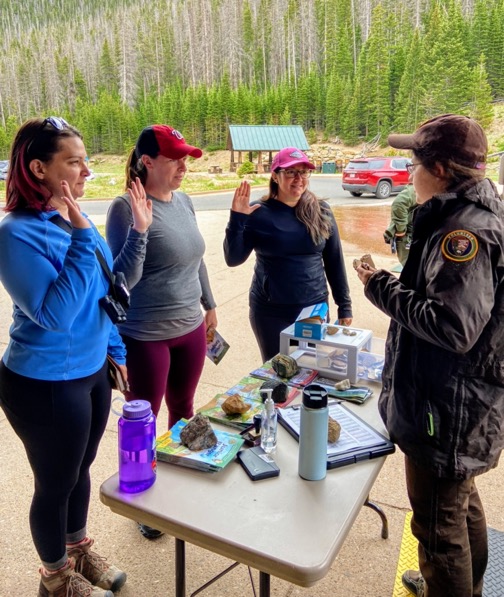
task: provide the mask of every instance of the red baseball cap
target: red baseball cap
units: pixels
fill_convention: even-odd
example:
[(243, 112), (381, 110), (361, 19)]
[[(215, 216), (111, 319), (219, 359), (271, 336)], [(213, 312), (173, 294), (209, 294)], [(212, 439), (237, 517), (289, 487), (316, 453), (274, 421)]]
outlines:
[(421, 124), (413, 134), (390, 134), (387, 140), (390, 146), (399, 149), (410, 149), (417, 153), (420, 159), (424, 156), (441, 160), (450, 159), (457, 163), (472, 168), (483, 168), (485, 163), (488, 149), (487, 139), (481, 126), (473, 119), (467, 116), (451, 114), (444, 114), (435, 117)]
[(167, 158), (176, 160), (188, 156), (199, 158), (202, 156), (202, 150), (186, 143), (184, 138), (180, 132), (167, 125), (153, 125), (143, 129), (137, 141), (135, 150), (138, 157), (142, 155), (147, 155), (154, 158), (158, 155), (162, 155)]
[(309, 169), (315, 169), (315, 167), (304, 153), (295, 147), (288, 147), (279, 151), (274, 157), (272, 162), (271, 171), (274, 171), (280, 168), (288, 168), (297, 165), (304, 165)]

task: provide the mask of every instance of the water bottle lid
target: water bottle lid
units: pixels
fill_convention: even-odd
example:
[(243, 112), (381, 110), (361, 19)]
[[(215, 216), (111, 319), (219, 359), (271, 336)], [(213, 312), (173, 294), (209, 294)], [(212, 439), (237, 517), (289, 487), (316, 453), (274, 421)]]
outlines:
[(327, 390), (323, 387), (317, 384), (310, 384), (304, 388), (303, 393), (302, 404), (307, 408), (314, 409), (318, 409), (327, 407), (328, 401), (327, 394)]
[(151, 405), (148, 401), (144, 400), (132, 400), (134, 401), (126, 402), (123, 406), (123, 417), (129, 419), (140, 419), (145, 417), (151, 414)]

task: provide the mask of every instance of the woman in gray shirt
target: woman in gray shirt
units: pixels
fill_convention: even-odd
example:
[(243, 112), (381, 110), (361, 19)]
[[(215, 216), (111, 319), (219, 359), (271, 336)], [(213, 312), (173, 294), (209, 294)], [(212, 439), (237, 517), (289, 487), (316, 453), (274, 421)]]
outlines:
[[(115, 268), (125, 274), (131, 294), (131, 303), (126, 322), (118, 327), (127, 348), (127, 365), (130, 388), (126, 399), (146, 399), (151, 403), (153, 411), (157, 416), (164, 396), (169, 412), (169, 428), (181, 418), (190, 418), (193, 414), (194, 395), (203, 368), (206, 351), (206, 331), (217, 325), (215, 306), (203, 257), (206, 245), (198, 228), (192, 202), (186, 194), (178, 191), (187, 170), (187, 156), (200, 158), (203, 151), (187, 144), (179, 132), (166, 125), (155, 125), (143, 129), (128, 161), (126, 188), (130, 190), (114, 200), (109, 210), (106, 227), (106, 236), (115, 260)], [(147, 197), (143, 199), (145, 217), (140, 226), (133, 220), (131, 202), (145, 192)], [(152, 205), (152, 223), (150, 214)]]

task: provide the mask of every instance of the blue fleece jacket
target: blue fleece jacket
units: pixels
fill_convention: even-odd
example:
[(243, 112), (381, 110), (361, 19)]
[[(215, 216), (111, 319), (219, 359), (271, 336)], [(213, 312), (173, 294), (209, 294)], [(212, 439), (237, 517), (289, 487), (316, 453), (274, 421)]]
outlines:
[(108, 247), (94, 226), (88, 229), (73, 229), (71, 235), (49, 220), (58, 213), (24, 210), (10, 213), (0, 223), (0, 280), (13, 301), (13, 321), (10, 331), (10, 341), (3, 358), (5, 365), (14, 372), (31, 378), (52, 381), (77, 379), (93, 374), (103, 366), (108, 351), (120, 364), (125, 364), (125, 349), (116, 328), (97, 301), (108, 293), (109, 282), (95, 255), (97, 245), (112, 269), (112, 259)]

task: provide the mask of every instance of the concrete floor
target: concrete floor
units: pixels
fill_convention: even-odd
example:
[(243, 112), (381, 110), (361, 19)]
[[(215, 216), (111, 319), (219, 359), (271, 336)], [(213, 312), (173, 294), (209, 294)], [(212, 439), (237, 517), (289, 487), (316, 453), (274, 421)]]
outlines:
[[(383, 507), (389, 519), (390, 535), (386, 541), (380, 538), (380, 518), (368, 508), (363, 508), (327, 577), (312, 588), (301, 588), (275, 578), (271, 581), (271, 594), (276, 597), (354, 597), (365, 595), (388, 597), (392, 594), (405, 515), (409, 507), (404, 485), (402, 454), (398, 452), (388, 458), (371, 493), (371, 499)], [(95, 549), (128, 573), (128, 582), (118, 594), (122, 597), (167, 597), (174, 594), (174, 539), (166, 535), (156, 541), (147, 541), (140, 535), (132, 521), (114, 514), (99, 501), (99, 489), (101, 482), (117, 471), (117, 418), (112, 412), (97, 458), (92, 469), (92, 497), (89, 518), (89, 534), (96, 539)], [(226, 390), (260, 363), (260, 356), (248, 323), (247, 297), (253, 268), (253, 259), (238, 268), (229, 269), (223, 260), (222, 243), (228, 212), (197, 212), (198, 221), (207, 246), (205, 257), (218, 307), (219, 330), (232, 346), (218, 367), (207, 360), (196, 398), (197, 406), (203, 405), (217, 393)], [(31, 540), (28, 517), (33, 481), (23, 448), (0, 410), (0, 597), (28, 597), (36, 595), (39, 579), (38, 571), (39, 561)], [(351, 266), (352, 260), (368, 251), (364, 237), (360, 237), (361, 246), (344, 242), (344, 251), (354, 307), (354, 326), (373, 329), (375, 337), (385, 337), (389, 321), (363, 297), (362, 287)], [(187, 595), (231, 563), (226, 559), (187, 544)], [(504, 531), (504, 511), (501, 504), (504, 476), (501, 467), (480, 478), (478, 483), (490, 526)], [(253, 595), (246, 566), (240, 566), (201, 594), (207, 597), (246, 597)], [(0, 354), (5, 350), (11, 317), (11, 303), (5, 292), (0, 288)], [(385, 253), (373, 255), (377, 266), (390, 269), (398, 262)], [(158, 431), (166, 429), (166, 412), (159, 416)], [(253, 571), (257, 591), (259, 574)], [(336, 307), (331, 305), (331, 313), (336, 314)]]

